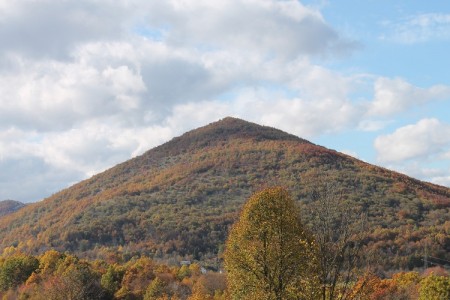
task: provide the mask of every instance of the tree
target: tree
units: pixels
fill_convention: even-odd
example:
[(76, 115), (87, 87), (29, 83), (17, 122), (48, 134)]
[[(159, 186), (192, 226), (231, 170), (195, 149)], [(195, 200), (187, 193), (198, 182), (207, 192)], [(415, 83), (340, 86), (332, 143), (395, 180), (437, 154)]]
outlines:
[(35, 257), (19, 253), (5, 259), (0, 265), (0, 291), (6, 291), (11, 288), (14, 288), (25, 282), (28, 278), (34, 271), (38, 269), (39, 265), (39, 261)]
[(253, 195), (244, 206), (239, 219), (232, 228), (226, 244), (225, 257), (225, 267), (227, 272), (230, 291), (233, 299), (259, 299), (276, 300), (297, 299), (302, 296), (313, 293), (314, 285), (315, 246), (311, 235), (302, 224), (299, 217), (299, 210), (294, 201), (283, 188), (277, 187), (266, 189)]
[(208, 273), (200, 276), (193, 286), (191, 295), (187, 300), (198, 300), (196, 299), (204, 300), (227, 299), (225, 294), (226, 287), (226, 283), (225, 278), (223, 274), (215, 273)]
[(124, 270), (123, 270), (116, 265), (110, 265), (107, 270), (106, 273), (103, 274), (101, 278), (101, 285), (109, 296), (112, 298), (115, 293), (120, 287), (121, 282), (124, 274)]
[(70, 259), (70, 265), (64, 266), (64, 272), (62, 267), (59, 269), (50, 280), (47, 285), (44, 285), (44, 292), (45, 298), (59, 300), (57, 299), (78, 300), (88, 300), (103, 299), (105, 292), (101, 286), (100, 281), (100, 276), (93, 271), (87, 262), (77, 260), (73, 261)]
[(155, 264), (150, 258), (146, 257), (142, 257), (129, 263), (123, 276), (120, 289), (116, 292), (115, 296), (120, 299), (141, 299), (144, 295), (149, 284), (155, 277), (154, 270)]
[(363, 260), (371, 256), (367, 253), (362, 254), (363, 244), (362, 242), (366, 220), (366, 216), (362, 214), (359, 208), (345, 201), (345, 193), (331, 180), (317, 175), (309, 193), (311, 202), (304, 210), (304, 216), (309, 220), (308, 224), (312, 229), (317, 247), (317, 255), (319, 271), (319, 277), (321, 288), (321, 299), (326, 300), (338, 299), (340, 300), (349, 299), (355, 296), (354, 291), (350, 289), (352, 282), (356, 281), (359, 274), (363, 266)]
[(156, 277), (150, 284), (148, 287), (144, 296), (144, 300), (156, 300), (161, 298), (165, 295), (166, 295), (167, 284), (162, 280), (158, 277)]
[(47, 275), (51, 274), (56, 271), (57, 268), (59, 263), (63, 262), (65, 258), (65, 255), (55, 250), (49, 250), (42, 254), (39, 260), (39, 273), (42, 275)]
[(441, 276), (437, 276), (432, 274), (424, 278), (420, 283), (420, 290), (419, 288), (420, 295), (419, 300), (434, 299), (450, 299), (450, 277)]
[(186, 277), (189, 277), (191, 274), (191, 270), (190, 272), (189, 266), (185, 265), (182, 265), (179, 270), (177, 276), (179, 280), (181, 280)]

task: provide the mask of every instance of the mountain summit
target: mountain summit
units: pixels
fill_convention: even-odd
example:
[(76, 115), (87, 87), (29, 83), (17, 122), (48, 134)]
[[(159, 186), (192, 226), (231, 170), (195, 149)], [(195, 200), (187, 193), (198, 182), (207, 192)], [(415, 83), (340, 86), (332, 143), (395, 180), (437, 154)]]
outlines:
[(2, 200), (4, 201), (0, 201), (0, 217), (14, 212), (25, 206), (25, 204), (21, 202), (12, 200)]
[(195, 150), (203, 147), (226, 143), (228, 141), (240, 139), (262, 141), (295, 141), (303, 143), (311, 143), (296, 136), (268, 126), (263, 126), (236, 118), (230, 117), (226, 117), (226, 118), (197, 129), (188, 132), (179, 137), (174, 138), (169, 142), (158, 147), (154, 150), (162, 151), (166, 151), (171, 154), (179, 153), (183, 151)]
[(218, 140), (222, 141), (242, 138), (246, 139), (269, 140), (286, 140), (308, 142), (296, 136), (271, 127), (263, 126), (236, 118), (231, 117), (227, 117), (223, 119), (192, 131), (188, 132), (180, 137), (173, 140), (172, 143), (181, 140), (185, 139), (190, 141), (200, 139), (210, 142)]
[(222, 250), (229, 226), (234, 222), (241, 207), (251, 193), (264, 187), (274, 185), (283, 185), (302, 206), (308, 207), (310, 187), (322, 177), (338, 185), (345, 201), (364, 209), (368, 213), (371, 229), (367, 234), (366, 242), (381, 252), (397, 268), (422, 265), (421, 256), (424, 244), (431, 255), (449, 260), (450, 241), (447, 237), (450, 196), (450, 189), (420, 181), (358, 160), (341, 153), (321, 147), (282, 131), (233, 118), (227, 118), (186, 133), (141, 155), (60, 192), (38, 203), (28, 205), (17, 212), (0, 218), (0, 250), (11, 245), (26, 251), (37, 253), (52, 248), (62, 251), (70, 250), (84, 256), (103, 257), (113, 253), (129, 257), (139, 253), (145, 253), (156, 258), (183, 257), (203, 259), (216, 257)]

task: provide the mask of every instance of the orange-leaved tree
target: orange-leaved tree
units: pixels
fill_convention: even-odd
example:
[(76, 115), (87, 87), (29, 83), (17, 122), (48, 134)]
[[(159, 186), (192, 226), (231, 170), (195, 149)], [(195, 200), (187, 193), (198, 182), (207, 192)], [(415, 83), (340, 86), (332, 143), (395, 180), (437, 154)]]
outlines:
[(265, 299), (269, 300), (304, 299), (312, 299), (317, 287), (315, 247), (312, 236), (301, 223), (299, 210), (295, 203), (286, 190), (280, 187), (266, 189), (253, 195), (244, 206), (239, 219), (232, 228), (226, 244), (225, 257), (225, 265), (230, 292), (233, 299)]

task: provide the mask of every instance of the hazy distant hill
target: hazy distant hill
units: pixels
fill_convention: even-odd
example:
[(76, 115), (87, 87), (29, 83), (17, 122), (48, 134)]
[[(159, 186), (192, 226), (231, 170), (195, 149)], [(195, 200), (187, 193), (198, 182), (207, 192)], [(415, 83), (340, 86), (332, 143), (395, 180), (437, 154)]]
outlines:
[(192, 255), (196, 258), (212, 257), (221, 250), (230, 224), (234, 221), (241, 206), (252, 192), (268, 185), (281, 184), (288, 188), (296, 199), (306, 205), (311, 183), (319, 173), (338, 183), (345, 195), (346, 200), (364, 208), (369, 214), (371, 228), (367, 233), (366, 242), (374, 249), (378, 249), (389, 268), (421, 266), (425, 244), (432, 256), (450, 260), (450, 222), (449, 217), (450, 189), (416, 180), (401, 174), (368, 164), (338, 152), (321, 147), (282, 131), (233, 118), (225, 119), (189, 132), (145, 153), (58, 193), (38, 203), (28, 205), (19, 211), (0, 219), (0, 248), (15, 245), (32, 252), (38, 252), (52, 247), (90, 256), (106, 256), (108, 252), (118, 250), (129, 256), (136, 252), (145, 252), (156, 257), (175, 255)]
[(21, 202), (12, 200), (2, 200), (4, 201), (0, 201), (0, 217), (11, 213), (16, 211), (24, 206), (25, 206), (25, 204)]

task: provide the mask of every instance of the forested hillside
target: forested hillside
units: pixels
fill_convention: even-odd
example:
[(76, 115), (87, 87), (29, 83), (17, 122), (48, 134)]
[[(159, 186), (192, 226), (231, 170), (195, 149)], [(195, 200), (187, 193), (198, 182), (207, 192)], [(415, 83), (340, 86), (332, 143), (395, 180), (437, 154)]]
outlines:
[[(13, 246), (36, 255), (51, 248), (61, 251), (68, 250), (85, 257), (107, 257), (119, 254), (128, 257), (140, 252), (154, 258), (185, 257), (204, 260), (214, 260), (221, 252), (230, 226), (236, 219), (242, 205), (252, 192), (267, 186), (283, 185), (306, 211), (311, 199), (311, 191), (319, 180), (331, 182), (337, 187), (341, 201), (360, 208), (368, 215), (369, 227), (364, 241), (372, 250), (376, 250), (384, 269), (412, 268), (423, 265), (422, 257), (426, 248), (430, 256), (450, 260), (450, 189), (416, 180), (401, 174), (371, 165), (338, 152), (321, 147), (284, 132), (233, 118), (226, 118), (178, 137), (137, 157), (60, 192), (38, 203), (28, 205), (17, 212), (0, 218), (0, 248)], [(308, 224), (308, 214), (303, 217)]]

